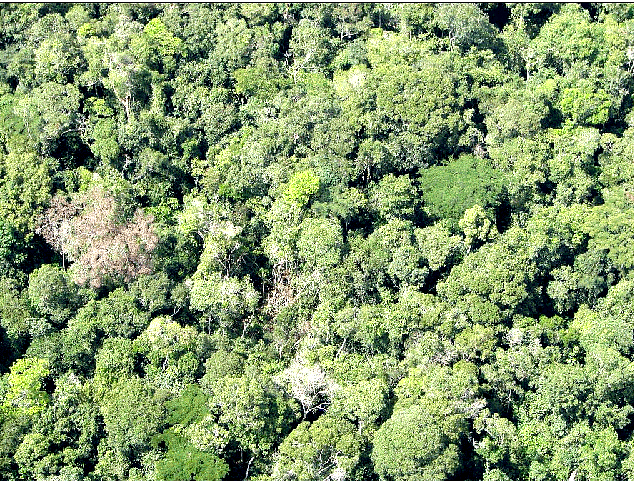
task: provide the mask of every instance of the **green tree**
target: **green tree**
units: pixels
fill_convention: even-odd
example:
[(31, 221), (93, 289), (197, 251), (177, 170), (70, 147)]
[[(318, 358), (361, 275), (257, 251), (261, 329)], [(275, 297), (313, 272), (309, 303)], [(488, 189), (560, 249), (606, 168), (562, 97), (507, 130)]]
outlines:
[(49, 374), (49, 364), (46, 359), (28, 358), (22, 358), (15, 361), (10, 368), (10, 372), (7, 378), (8, 388), (4, 396), (2, 407), (7, 410), (9, 414), (34, 416), (40, 413), (46, 406), (50, 400), (49, 394), (42, 389), (42, 383)]
[(0, 182), (0, 189), (3, 193), (0, 202), (0, 208), (3, 218), (16, 228), (20, 232), (34, 231), (38, 217), (42, 212), (46, 204), (49, 200), (52, 187), (52, 181), (49, 170), (49, 160), (39, 158), (34, 152), (16, 152), (0, 157), (0, 170), (2, 174)]
[(406, 220), (413, 220), (416, 208), (417, 189), (408, 176), (400, 176), (396, 177), (392, 173), (382, 177), (372, 192), (369, 200), (379, 215), (381, 219), (388, 220), (392, 218), (398, 218)]
[(208, 332), (212, 331), (212, 326), (217, 325), (226, 330), (237, 330), (236, 322), (243, 321), (242, 332), (247, 329), (248, 323), (247, 316), (252, 315), (259, 302), (259, 295), (255, 290), (247, 276), (240, 279), (234, 277), (224, 278), (218, 273), (212, 272), (208, 274), (198, 271), (192, 280), (191, 289), (191, 306), (196, 310), (204, 313), (202, 322)]
[(488, 161), (465, 155), (444, 166), (434, 166), (421, 172), (420, 182), (425, 212), (433, 219), (446, 219), (452, 227), (457, 227), (458, 222), (464, 215), (466, 210), (478, 204), (495, 219), (496, 210), (501, 204), (503, 198), (505, 174), (494, 168)]
[(494, 47), (495, 39), (495, 30), (481, 10), (475, 4), (440, 4), (434, 12), (434, 19), (437, 26), (448, 32), (449, 45), (453, 48), (457, 48), (462, 51), (466, 51), (473, 46), (477, 48), (490, 48)]
[(15, 109), (22, 119), (26, 129), (32, 141), (39, 142), (42, 147), (43, 152), (47, 153), (51, 151), (52, 143), (64, 135), (75, 130), (77, 126), (81, 95), (76, 85), (72, 84), (60, 84), (53, 82), (47, 82), (33, 89), (28, 96), (21, 97)]
[(300, 231), (297, 243), (298, 256), (303, 264), (303, 270), (310, 272), (313, 270), (323, 272), (337, 265), (340, 260), (343, 243), (342, 233), (339, 223), (331, 219), (325, 219), (305, 218), (299, 226)]
[(476, 204), (471, 208), (466, 210), (464, 216), (458, 223), (459, 227), (463, 230), (465, 237), (465, 242), (469, 248), (473, 247), (478, 244), (485, 242), (495, 237), (497, 233), (496, 229), (493, 225), (492, 220), (488, 217), (486, 212), (480, 205)]
[(289, 68), (289, 72), (296, 83), (297, 78), (302, 72), (323, 71), (327, 68), (333, 50), (331, 44), (332, 40), (328, 34), (327, 30), (322, 27), (315, 21), (307, 18), (303, 18), (298, 23), (293, 32), (289, 45), (289, 56), (292, 56), (293, 61)]
[(97, 457), (97, 445), (101, 436), (100, 416), (98, 408), (92, 401), (87, 384), (83, 385), (75, 375), (67, 374), (57, 379), (57, 385), (52, 397), (50, 406), (43, 412), (17, 449), (15, 455), (21, 474), (35, 478), (43, 478), (49, 476), (77, 476), (92, 469)]
[(292, 176), (283, 194), (283, 198), (288, 202), (296, 204), (302, 209), (308, 202), (311, 196), (318, 192), (320, 183), (319, 179), (312, 171), (308, 170), (306, 171), (298, 172)]
[(391, 417), (380, 427), (375, 436), (372, 457), (378, 474), (384, 479), (446, 479), (455, 474), (461, 467), (460, 439), (468, 429), (467, 419), (482, 410), (486, 404), (484, 400), (476, 397), (478, 392), (477, 369), (472, 363), (461, 361), (454, 365), (453, 369), (441, 366), (421, 366), (411, 370), (409, 376), (401, 380), (395, 391), (398, 399)]
[(144, 369), (146, 378), (157, 388), (178, 393), (188, 385), (195, 382), (200, 370), (200, 361), (199, 357), (202, 353), (203, 335), (198, 333), (191, 327), (182, 327), (177, 323), (166, 317), (157, 317), (151, 321), (146, 329), (134, 342), (134, 352), (143, 354), (147, 360)]
[(84, 289), (79, 288), (72, 282), (68, 273), (57, 266), (45, 264), (31, 273), (29, 277), (29, 284), (28, 293), (31, 304), (39, 314), (49, 317), (54, 324), (62, 325), (83, 305), (90, 299), (90, 292)]
[(165, 408), (158, 394), (144, 380), (132, 378), (128, 380), (123, 380), (117, 384), (117, 388), (112, 390), (110, 395), (103, 398), (99, 407), (103, 418), (106, 435), (99, 444), (99, 460), (95, 468), (95, 474), (122, 479), (132, 476), (137, 469), (134, 465), (142, 464), (143, 455), (153, 449), (150, 442), (153, 436), (159, 432), (165, 420)]
[(304, 422), (294, 429), (279, 447), (279, 457), (273, 468), (272, 479), (278, 480), (289, 479), (300, 481), (307, 481), (320, 480), (325, 478), (340, 479), (348, 477), (359, 461), (361, 442), (352, 425), (346, 421), (325, 415), (311, 424)]
[(167, 449), (166, 453), (156, 464), (156, 475), (158, 479), (166, 481), (187, 481), (194, 477), (203, 477), (210, 480), (220, 480), (228, 473), (228, 465), (214, 453), (199, 449), (188, 437), (183, 430), (204, 419), (209, 413), (207, 406), (207, 396), (195, 385), (189, 385), (178, 397), (168, 401), (167, 406), (168, 414), (167, 423), (170, 427), (154, 438), (153, 443), (165, 445)]

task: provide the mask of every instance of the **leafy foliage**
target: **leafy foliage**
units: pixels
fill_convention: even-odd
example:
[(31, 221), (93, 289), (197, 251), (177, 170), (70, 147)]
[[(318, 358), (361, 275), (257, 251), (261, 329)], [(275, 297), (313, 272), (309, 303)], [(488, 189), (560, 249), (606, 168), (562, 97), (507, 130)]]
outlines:
[(10, 481), (366, 480), (604, 481), (634, 479), (634, 249), (634, 167), (633, 134), (634, 8), (612, 4), (114, 4), (8, 4), (0, 7), (0, 463), (0, 479)]

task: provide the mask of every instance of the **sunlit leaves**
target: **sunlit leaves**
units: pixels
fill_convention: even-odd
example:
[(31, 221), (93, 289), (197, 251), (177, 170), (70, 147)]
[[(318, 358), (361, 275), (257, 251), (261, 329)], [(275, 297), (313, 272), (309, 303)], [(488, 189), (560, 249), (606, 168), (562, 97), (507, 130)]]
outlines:
[(12, 365), (7, 379), (8, 385), (8, 389), (4, 396), (2, 407), (6, 410), (9, 415), (16, 414), (16, 415), (25, 414), (31, 416), (35, 415), (42, 411), (50, 400), (49, 394), (43, 390), (42, 384), (44, 380), (49, 373), (49, 364), (46, 359), (30, 358), (23, 358), (18, 360)]

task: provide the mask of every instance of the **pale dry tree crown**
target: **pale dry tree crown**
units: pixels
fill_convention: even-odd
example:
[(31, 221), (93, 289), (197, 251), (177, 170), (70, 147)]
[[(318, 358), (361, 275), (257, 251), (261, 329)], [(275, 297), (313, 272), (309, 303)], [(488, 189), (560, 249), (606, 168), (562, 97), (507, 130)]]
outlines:
[(287, 369), (280, 375), (280, 380), (287, 383), (290, 393), (301, 405), (304, 414), (304, 418), (311, 413), (326, 410), (330, 404), (335, 392), (338, 387), (337, 385), (318, 364), (307, 365), (303, 359), (295, 359)]
[(72, 270), (74, 281), (79, 284), (99, 288), (106, 282), (117, 280), (128, 282), (140, 275), (152, 273), (152, 253), (158, 244), (158, 237), (153, 226), (153, 216), (137, 209), (131, 219), (122, 219), (121, 210), (114, 197), (101, 187), (94, 187), (87, 192), (78, 194), (71, 200), (58, 195), (51, 200), (51, 205), (44, 213), (40, 220), (38, 231), (53, 248), (62, 254), (64, 261), (68, 260), (74, 263)]

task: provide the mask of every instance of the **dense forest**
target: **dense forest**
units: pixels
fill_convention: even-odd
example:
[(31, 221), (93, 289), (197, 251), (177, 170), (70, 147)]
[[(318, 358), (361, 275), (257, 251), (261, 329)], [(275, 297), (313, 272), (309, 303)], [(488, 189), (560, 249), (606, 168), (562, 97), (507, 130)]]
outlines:
[(0, 6), (0, 480), (5, 481), (366, 481), (634, 481), (634, 4), (479, 4), (4, 4)]

